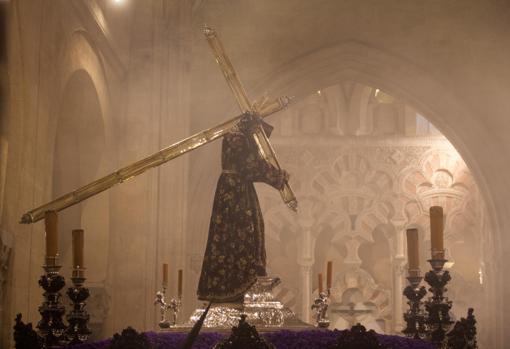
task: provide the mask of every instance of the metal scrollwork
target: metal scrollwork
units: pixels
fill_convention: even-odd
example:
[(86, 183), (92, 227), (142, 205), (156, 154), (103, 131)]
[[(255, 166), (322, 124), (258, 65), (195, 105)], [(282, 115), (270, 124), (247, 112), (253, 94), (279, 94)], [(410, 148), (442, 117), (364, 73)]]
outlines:
[(46, 273), (42, 275), (39, 280), (39, 284), (44, 290), (44, 300), (42, 304), (39, 308), (39, 312), (41, 315), (41, 320), (38, 322), (37, 327), (41, 335), (44, 339), (44, 347), (50, 347), (60, 345), (63, 339), (65, 331), (67, 327), (64, 323), (62, 318), (65, 312), (65, 308), (62, 304), (60, 291), (65, 285), (65, 281), (63, 276), (59, 274), (60, 266), (55, 263), (48, 263), (43, 266)]
[(404, 315), (404, 319), (406, 323), (406, 327), (402, 332), (408, 337), (417, 338), (422, 338), (426, 337), (425, 316), (423, 312), (422, 307), (423, 302), (421, 301), (427, 292), (424, 286), (418, 287), (423, 277), (419, 276), (409, 276), (407, 278), (410, 284), (405, 288), (403, 293), (408, 299), (409, 310)]
[(312, 310), (315, 310), (316, 314), (316, 320), (317, 326), (321, 328), (325, 328), (329, 327), (330, 323), (327, 315), (327, 311), (329, 306), (329, 289), (328, 292), (320, 292), (319, 297), (314, 300), (314, 304), (311, 306)]
[(443, 269), (446, 259), (431, 259), (429, 262), (433, 269), (425, 274), (425, 280), (430, 286), (429, 291), (433, 294), (425, 303), (425, 308), (428, 314), (426, 320), (428, 339), (433, 343), (439, 346), (444, 346), (446, 338), (446, 334), (453, 322), (450, 318), (449, 312), (452, 306), (452, 302), (444, 295), (447, 290), (445, 286), (452, 279), (448, 271)]
[(247, 316), (244, 314), (242, 314), (238, 325), (232, 328), (232, 332), (230, 336), (226, 339), (215, 345), (213, 349), (236, 349), (240, 348), (247, 349), (276, 349), (275, 346), (269, 343), (263, 338), (259, 335), (255, 327), (249, 324), (246, 320)]
[(367, 331), (365, 327), (359, 323), (350, 329), (352, 330), (346, 330), (342, 332), (335, 345), (328, 349), (390, 349), (383, 346), (379, 341), (376, 335), (375, 331), (371, 330)]
[(462, 318), (456, 322), (452, 330), (448, 333), (447, 338), (447, 349), (477, 349), (478, 347), (476, 337), (476, 321), (473, 308), (469, 308), (467, 318)]
[(39, 349), (43, 347), (42, 338), (38, 336), (37, 332), (33, 328), (31, 323), (25, 324), (22, 320), (22, 314), (17, 314), (15, 320), (14, 333), (15, 349), (25, 349), (29, 348), (34, 349)]
[(76, 344), (85, 342), (91, 333), (88, 324), (90, 317), (88, 313), (85, 309), (86, 301), (90, 295), (89, 289), (83, 286), (85, 279), (83, 269), (77, 269), (73, 270), (73, 276), (72, 278), (73, 286), (68, 289), (67, 294), (72, 302), (72, 310), (67, 315), (67, 319), (69, 324), (66, 331), (67, 340), (72, 344)]
[[(180, 297), (176, 299), (172, 298), (168, 303), (165, 299), (166, 287), (163, 287), (162, 291), (157, 291), (155, 300), (154, 301), (154, 305), (159, 305), (161, 318), (158, 325), (162, 329), (171, 327), (176, 326), (177, 322), (177, 316), (180, 310), (182, 302)], [(166, 314), (168, 310), (172, 310), (173, 318), (171, 323), (167, 320), (167, 316)]]
[(129, 327), (124, 329), (121, 334), (116, 333), (113, 338), (107, 349), (153, 349), (153, 347), (144, 333), (138, 333), (134, 328)]

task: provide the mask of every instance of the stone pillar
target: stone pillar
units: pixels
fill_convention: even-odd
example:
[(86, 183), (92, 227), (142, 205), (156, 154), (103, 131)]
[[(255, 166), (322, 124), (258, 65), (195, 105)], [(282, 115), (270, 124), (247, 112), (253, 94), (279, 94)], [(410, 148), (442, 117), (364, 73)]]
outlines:
[[(130, 325), (140, 330), (152, 330), (157, 328), (157, 312), (153, 302), (156, 290), (161, 287), (162, 276), (161, 269), (164, 262), (170, 265), (168, 296), (176, 296), (177, 269), (185, 269), (183, 254), (184, 247), (187, 182), (187, 157), (181, 157), (131, 180), (113, 190), (112, 221), (109, 281), (112, 289), (112, 307), (108, 329), (110, 333)], [(115, 102), (123, 106), (123, 118), (118, 120), (121, 131), (119, 137), (119, 163), (127, 164), (144, 157), (189, 135), (188, 129), (189, 115), (189, 66), (188, 57), (190, 41), (189, 33), (190, 2), (170, 2), (159, 0), (149, 4), (133, 3), (135, 16), (133, 17), (127, 79), (122, 89), (126, 92)], [(185, 295), (190, 294), (185, 283)]]
[[(190, 135), (189, 128), (190, 106), (190, 67), (189, 63), (191, 47), (191, 2), (184, 1), (170, 2), (162, 0), (152, 2), (155, 8), (153, 26), (156, 37), (156, 43), (154, 47), (155, 65), (153, 80), (159, 84), (155, 91), (152, 105), (157, 106), (158, 122), (153, 125), (159, 130), (159, 141), (158, 148), (163, 148)], [(157, 257), (156, 266), (159, 278), (162, 263), (169, 263), (169, 286), (168, 293), (170, 297), (175, 297), (177, 290), (177, 277), (179, 268), (184, 270), (183, 290), (184, 296), (183, 301), (187, 307), (190, 301), (194, 301), (195, 287), (189, 284), (190, 277), (189, 268), (185, 262), (185, 241), (187, 230), (186, 218), (188, 183), (188, 164), (189, 156), (183, 156), (168, 163), (158, 168), (157, 235), (157, 244), (156, 249)], [(151, 320), (154, 325), (157, 323), (159, 314), (155, 311)], [(188, 317), (182, 312), (178, 321), (182, 321)]]
[(405, 241), (404, 237), (405, 233), (405, 225), (401, 224), (395, 224), (396, 232), (393, 242), (392, 264), (393, 292), (393, 331), (398, 334), (403, 328), (403, 294), (405, 271), (405, 267), (407, 260), (404, 251)]
[(312, 234), (312, 226), (315, 224), (313, 219), (300, 218), (302, 219), (298, 219), (298, 223), (301, 228), (301, 236), (299, 246), (299, 250), (297, 263), (300, 267), (300, 279), (301, 301), (301, 319), (306, 322), (308, 322), (310, 318), (310, 313), (312, 290), (311, 270), (315, 260), (314, 255), (314, 248), (315, 244), (313, 235)]
[(308, 322), (310, 321), (311, 302), (312, 292), (312, 281), (311, 277), (312, 265), (306, 265), (300, 264), (300, 278), (301, 300), (302, 304), (301, 305), (301, 315), (300, 317), (303, 321)]

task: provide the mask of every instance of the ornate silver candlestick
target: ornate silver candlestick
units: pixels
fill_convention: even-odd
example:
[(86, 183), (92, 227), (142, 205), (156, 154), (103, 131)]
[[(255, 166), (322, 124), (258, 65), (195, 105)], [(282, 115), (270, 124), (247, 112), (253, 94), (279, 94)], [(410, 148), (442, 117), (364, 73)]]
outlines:
[(430, 341), (434, 343), (440, 348), (444, 346), (447, 332), (453, 322), (450, 318), (449, 312), (452, 306), (452, 302), (443, 294), (447, 291), (446, 285), (451, 279), (449, 272), (443, 268), (447, 260), (443, 258), (444, 252), (438, 256), (441, 256), (428, 260), (432, 268), (425, 276), (425, 280), (430, 286), (429, 291), (433, 294), (425, 303), (425, 308), (428, 314), (426, 319), (427, 331), (427, 335)]
[(328, 328), (330, 324), (328, 317), (327, 312), (329, 305), (330, 289), (328, 289), (327, 292), (319, 292), (318, 298), (315, 299), (313, 304), (311, 308), (316, 311), (316, 318), (317, 326), (321, 328)]
[(420, 274), (419, 268), (416, 270), (409, 270), (409, 275), (407, 278), (409, 285), (404, 289), (403, 293), (408, 299), (409, 310), (404, 315), (404, 319), (406, 323), (406, 328), (402, 331), (406, 336), (416, 338), (422, 338), (426, 335), (425, 320), (425, 316), (422, 309), (422, 303), (421, 299), (427, 294), (426, 290), (424, 286), (419, 287), (420, 284), (423, 278)]
[[(167, 303), (165, 299), (166, 290), (166, 286), (162, 286), (162, 291), (157, 291), (155, 300), (154, 301), (154, 305), (159, 305), (160, 307), (161, 320), (158, 324), (161, 329), (163, 329), (171, 327), (176, 326), (177, 320), (177, 316), (180, 310), (182, 302), (181, 301), (181, 295), (177, 299), (173, 298)], [(167, 312), (169, 309), (172, 310), (173, 315), (172, 324), (167, 319)]]
[(86, 301), (90, 294), (89, 289), (83, 286), (86, 279), (84, 276), (84, 268), (77, 267), (73, 269), (72, 275), (71, 279), (73, 283), (73, 287), (69, 287), (67, 294), (70, 299), (71, 299), (73, 308), (70, 313), (68, 313), (66, 317), (69, 324), (66, 331), (67, 340), (72, 344), (77, 344), (82, 343), (87, 340), (91, 332), (88, 327), (89, 315), (85, 309)]
[(61, 343), (64, 332), (66, 328), (62, 319), (65, 309), (61, 301), (61, 295), (60, 291), (65, 285), (65, 281), (63, 276), (59, 274), (60, 267), (57, 254), (57, 256), (47, 256), (43, 268), (45, 272), (39, 280), (39, 284), (44, 290), (44, 300), (42, 304), (39, 308), (39, 312), (42, 318), (38, 323), (37, 327), (43, 340), (43, 344), (45, 348), (51, 348), (58, 347)]

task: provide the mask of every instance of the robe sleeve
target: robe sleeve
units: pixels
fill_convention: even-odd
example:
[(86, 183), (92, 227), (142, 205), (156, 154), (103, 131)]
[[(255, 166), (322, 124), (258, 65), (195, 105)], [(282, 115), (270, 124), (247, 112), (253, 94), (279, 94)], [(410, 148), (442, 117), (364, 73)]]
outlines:
[(283, 171), (279, 170), (262, 158), (255, 147), (245, 135), (241, 132), (237, 132), (226, 136), (230, 137), (229, 142), (232, 148), (233, 156), (235, 160), (237, 169), (241, 176), (246, 180), (253, 182), (263, 182), (274, 187), (276, 189), (281, 189), (284, 184), (284, 176)]

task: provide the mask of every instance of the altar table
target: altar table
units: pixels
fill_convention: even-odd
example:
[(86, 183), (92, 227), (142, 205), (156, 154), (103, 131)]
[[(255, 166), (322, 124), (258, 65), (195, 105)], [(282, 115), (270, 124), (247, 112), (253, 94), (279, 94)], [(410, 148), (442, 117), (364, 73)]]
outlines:
[[(331, 331), (327, 330), (287, 331), (286, 330), (272, 332), (260, 333), (264, 338), (271, 343), (278, 349), (323, 349), (332, 346), (340, 335), (340, 331), (336, 330)], [(410, 339), (405, 337), (388, 335), (383, 335), (377, 334), (378, 338), (381, 344), (393, 349), (436, 349), (436, 345), (420, 340)], [(155, 349), (178, 349), (182, 344), (186, 336), (184, 333), (160, 332), (145, 332), (146, 335)], [(222, 339), (229, 336), (223, 333), (208, 332), (210, 333), (201, 333), (194, 344), (192, 348), (203, 349), (207, 349), (211, 348)], [(70, 349), (104, 349), (109, 345), (110, 339), (96, 342), (81, 344), (68, 347)]]

